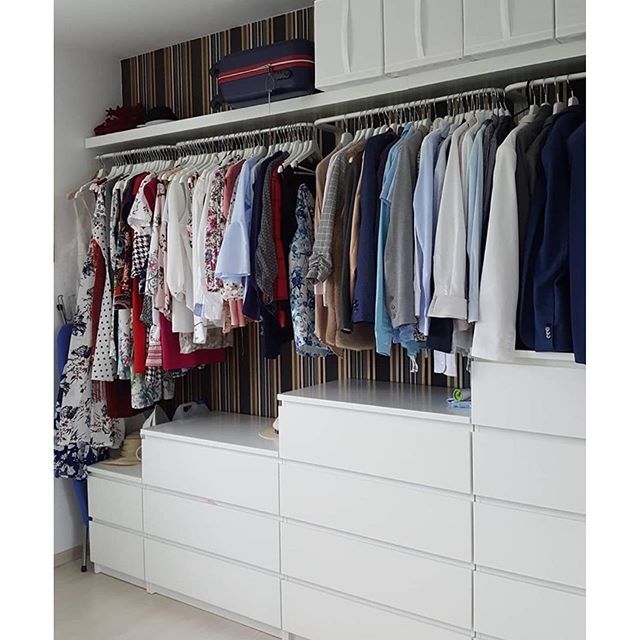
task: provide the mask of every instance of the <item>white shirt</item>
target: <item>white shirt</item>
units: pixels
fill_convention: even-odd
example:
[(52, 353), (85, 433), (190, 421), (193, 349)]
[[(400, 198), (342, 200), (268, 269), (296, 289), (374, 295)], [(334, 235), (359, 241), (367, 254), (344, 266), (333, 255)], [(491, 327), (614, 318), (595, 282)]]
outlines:
[(191, 247), (187, 231), (190, 215), (190, 204), (187, 197), (187, 186), (175, 177), (168, 186), (166, 199), (167, 213), (167, 245), (166, 280), (172, 296), (172, 329), (175, 333), (180, 332), (189, 333), (193, 332), (193, 297), (191, 257)]
[(522, 124), (511, 131), (497, 150), (496, 156), (484, 259), (480, 284), (478, 318), (476, 323), (471, 353), (474, 357), (492, 360), (509, 360), (514, 356), (516, 335), (516, 316), (519, 280), (519, 249), (517, 203), (515, 175), (517, 158), (515, 146), (516, 137), (521, 129)]
[(434, 294), (429, 310), (429, 316), (459, 319), (467, 319), (466, 283), (466, 234), (465, 211), (461, 173), (460, 147), (461, 139), (469, 126), (469, 122), (463, 122), (453, 133), (451, 141), (438, 217), (433, 260)]

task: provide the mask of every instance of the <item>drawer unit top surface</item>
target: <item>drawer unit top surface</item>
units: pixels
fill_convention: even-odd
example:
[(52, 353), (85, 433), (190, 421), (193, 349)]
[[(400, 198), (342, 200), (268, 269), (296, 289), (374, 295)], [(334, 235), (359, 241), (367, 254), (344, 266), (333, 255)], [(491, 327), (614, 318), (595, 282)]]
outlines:
[(141, 463), (133, 465), (118, 465), (108, 464), (102, 462), (89, 466), (88, 473), (94, 476), (112, 480), (141, 484), (142, 480), (142, 467)]
[(143, 437), (153, 437), (190, 442), (196, 444), (277, 457), (278, 453), (278, 440), (270, 440), (263, 438), (259, 435), (259, 430), (274, 423), (272, 419), (235, 413), (217, 412), (211, 412), (208, 416), (198, 417), (175, 421), (143, 430)]
[(470, 411), (466, 409), (452, 409), (447, 402), (449, 389), (397, 383), (377, 382), (362, 380), (350, 380), (348, 381), (336, 381), (279, 394), (278, 399), (286, 403), (332, 406), (348, 409), (395, 415), (401, 415), (461, 423), (471, 423)]

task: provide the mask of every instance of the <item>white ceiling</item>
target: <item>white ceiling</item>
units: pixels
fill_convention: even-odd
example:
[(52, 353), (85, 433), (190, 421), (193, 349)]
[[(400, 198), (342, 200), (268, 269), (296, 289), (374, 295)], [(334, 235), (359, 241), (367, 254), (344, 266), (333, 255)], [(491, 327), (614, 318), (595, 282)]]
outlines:
[(311, 0), (55, 0), (55, 43), (60, 46), (81, 48), (102, 53), (122, 59), (240, 25), (311, 5)]

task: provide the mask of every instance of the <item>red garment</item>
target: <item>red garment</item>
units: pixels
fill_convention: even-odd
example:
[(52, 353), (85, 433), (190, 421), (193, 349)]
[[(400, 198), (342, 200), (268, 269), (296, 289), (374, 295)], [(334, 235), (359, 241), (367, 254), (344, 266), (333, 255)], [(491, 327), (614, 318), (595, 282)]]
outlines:
[(234, 187), (242, 167), (244, 160), (232, 164), (227, 170), (225, 177), (225, 182), (223, 196), (223, 206), (222, 210), (225, 220), (228, 221), (231, 203)]
[(116, 380), (112, 382), (101, 383), (104, 387), (103, 399), (106, 405), (106, 410), (109, 417), (114, 419), (131, 417), (142, 412), (144, 409), (133, 409), (131, 405), (131, 382), (128, 380)]
[(180, 353), (179, 337), (177, 333), (173, 333), (170, 321), (166, 319), (164, 315), (160, 313), (160, 335), (162, 350), (163, 369), (167, 371), (171, 370), (192, 368), (200, 365), (217, 364), (226, 360), (226, 350), (222, 348), (220, 349), (200, 349), (188, 354), (184, 354)]
[(105, 261), (100, 247), (96, 241), (92, 239), (91, 243), (92, 249), (92, 258), (95, 275), (95, 280), (92, 297), (91, 316), (91, 338), (92, 352), (95, 347), (97, 339), (97, 335), (101, 309), (102, 300), (106, 278), (106, 274)]
[(147, 327), (140, 319), (142, 311), (143, 299), (139, 291), (139, 285), (138, 278), (132, 278), (132, 323), (133, 345), (133, 369), (135, 373), (144, 374), (146, 370), (147, 348)]

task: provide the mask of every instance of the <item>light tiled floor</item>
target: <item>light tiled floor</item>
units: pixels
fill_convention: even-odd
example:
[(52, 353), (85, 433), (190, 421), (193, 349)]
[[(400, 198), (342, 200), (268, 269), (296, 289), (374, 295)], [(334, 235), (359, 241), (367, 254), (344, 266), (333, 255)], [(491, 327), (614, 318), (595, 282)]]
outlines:
[(87, 573), (81, 573), (78, 560), (56, 568), (54, 574), (55, 640), (251, 640), (273, 640), (273, 637), (236, 623), (156, 594), (150, 595), (145, 590), (101, 574), (93, 574), (91, 567)]

